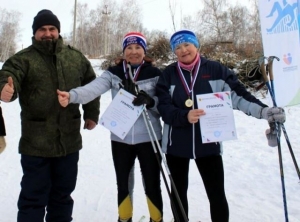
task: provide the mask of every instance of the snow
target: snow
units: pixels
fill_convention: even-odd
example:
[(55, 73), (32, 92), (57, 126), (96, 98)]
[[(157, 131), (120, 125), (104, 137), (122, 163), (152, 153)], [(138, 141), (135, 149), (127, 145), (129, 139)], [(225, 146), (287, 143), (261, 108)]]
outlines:
[[(234, 111), (238, 140), (223, 142), (223, 157), (225, 173), (225, 187), (230, 210), (230, 222), (280, 222), (285, 221), (282, 190), (279, 166), (278, 151), (277, 147), (273, 148), (267, 145), (267, 140), (264, 133), (268, 126), (266, 121), (250, 117), (239, 111)], [(117, 188), (110, 146), (110, 132), (99, 124), (93, 131), (82, 130), (83, 142), (83, 148), (80, 152), (79, 170), (77, 186), (72, 196), (75, 201), (73, 216), (75, 222), (97, 222), (101, 221), (108, 222), (117, 221)], [(18, 144), (20, 136), (20, 108), (17, 100), (11, 103), (1, 103), (7, 128), (7, 148), (0, 156), (0, 198), (1, 202), (0, 213), (0, 222), (16, 222), (18, 196), (20, 191), (20, 182), (22, 175), (22, 170), (20, 164), (20, 154), (18, 154)], [(289, 222), (300, 222), (300, 186), (299, 179), (284, 137), (282, 134), (281, 139), (285, 186), (289, 218)], [(189, 192), (189, 217), (191, 222), (210, 222), (210, 216), (209, 205), (201, 178), (193, 161), (191, 161), (190, 167)], [(300, 124), (300, 105), (285, 108), (287, 119), (285, 126), (295, 156), (298, 164), (300, 160), (299, 138)], [(143, 216), (149, 217), (138, 162), (136, 161), (135, 169), (134, 210), (134, 221), (137, 222), (139, 218)], [(169, 198), (163, 180), (161, 180), (164, 205), (164, 221), (169, 222), (172, 217)], [(101, 115), (111, 101), (111, 96), (109, 91), (101, 97)], [(93, 64), (98, 75), (103, 71), (99, 69), (100, 60), (91, 60)], [(269, 102), (263, 99), (265, 103)]]

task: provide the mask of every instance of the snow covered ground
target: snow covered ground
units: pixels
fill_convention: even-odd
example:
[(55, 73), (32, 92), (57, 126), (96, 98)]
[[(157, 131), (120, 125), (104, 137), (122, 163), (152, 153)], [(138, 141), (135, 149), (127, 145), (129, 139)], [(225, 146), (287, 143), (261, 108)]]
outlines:
[[(268, 147), (264, 132), (268, 125), (265, 120), (258, 120), (239, 111), (234, 111), (237, 131), (238, 140), (224, 142), (224, 153), (223, 158), (225, 170), (225, 185), (230, 211), (230, 222), (285, 222), (277, 146), (274, 148)], [(117, 187), (111, 155), (109, 131), (100, 125), (91, 131), (82, 130), (83, 142), (83, 149), (80, 154), (78, 182), (73, 196), (75, 203), (73, 216), (75, 222), (115, 222), (117, 218)], [(17, 213), (17, 201), (20, 189), (20, 182), (22, 175), (20, 164), (20, 156), (18, 152), (18, 143), (20, 136), (20, 110), (18, 101), (10, 103), (1, 103), (7, 128), (7, 148), (0, 156), (0, 222), (15, 222)], [(285, 140), (282, 135), (281, 140), (288, 211), (290, 222), (300, 222), (300, 185), (298, 176)], [(211, 222), (208, 202), (200, 176), (193, 161), (191, 161), (189, 188), (189, 202), (190, 208), (189, 217), (191, 222)], [(287, 119), (285, 126), (299, 166), (300, 163), (300, 120), (299, 116), (300, 110), (300, 105), (285, 108)], [(138, 161), (136, 161), (136, 180), (134, 192), (134, 222), (144, 215), (149, 216), (142, 184)], [(164, 205), (164, 218), (166, 222), (170, 221), (172, 217), (169, 200), (163, 180), (162, 185)], [(101, 115), (111, 101), (111, 95), (109, 91), (101, 97)], [(98, 60), (92, 60), (94, 65), (98, 64)], [(102, 70), (96, 69), (99, 75)]]

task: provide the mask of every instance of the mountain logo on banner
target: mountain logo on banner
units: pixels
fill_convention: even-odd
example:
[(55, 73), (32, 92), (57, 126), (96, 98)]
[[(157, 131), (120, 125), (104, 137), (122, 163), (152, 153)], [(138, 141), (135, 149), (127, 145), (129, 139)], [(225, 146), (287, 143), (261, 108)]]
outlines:
[(271, 25), (270, 27), (266, 29), (267, 33), (267, 34), (271, 34), (287, 32), (291, 31), (298, 30), (297, 15), (297, 2), (296, 2), (292, 4), (288, 3), (287, 0), (282, 0), (282, 2), (280, 5), (279, 1), (276, 1), (271, 5), (269, 14), (266, 17), (269, 21)]

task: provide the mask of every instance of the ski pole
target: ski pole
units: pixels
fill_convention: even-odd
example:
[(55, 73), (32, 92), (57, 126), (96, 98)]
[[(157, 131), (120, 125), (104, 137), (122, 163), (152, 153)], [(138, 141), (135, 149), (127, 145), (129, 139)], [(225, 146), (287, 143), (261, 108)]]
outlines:
[(280, 59), (278, 57), (274, 56), (269, 56), (268, 59), (268, 67), (269, 75), (272, 91), (273, 91), (274, 101), (276, 101), (274, 86), (274, 82), (273, 69), (273, 62), (275, 58), (278, 62)]
[[(285, 138), (291, 155), (296, 171), (299, 178), (300, 180), (300, 171), (294, 154), (290, 141), (285, 128), (284, 124), (282, 122), (281, 127)], [(273, 61), (275, 58), (278, 62), (279, 60), (279, 58), (275, 56), (270, 56), (268, 59), (269, 74), (270, 78), (271, 86), (273, 93), (275, 106), (277, 106), (275, 96), (274, 82), (273, 67)]]
[[(285, 221), (288, 222), (288, 213), (286, 196), (285, 187), (284, 175), (283, 168), (282, 154), (280, 140), (280, 130), (281, 132), (280, 125), (276, 122), (275, 121), (275, 126), (277, 142), (278, 151), (279, 159), (280, 172), (282, 189), (283, 200), (285, 217)], [(269, 92), (273, 102), (273, 106), (276, 107), (276, 102), (274, 97), (274, 93), (270, 85), (268, 76), (267, 75), (265, 67), (265, 61), (266, 57), (261, 57), (259, 60), (261, 71), (262, 74), (266, 85), (267, 85)]]
[[(156, 156), (163, 178), (170, 200), (174, 210), (174, 216), (176, 220), (176, 221), (180, 221), (178, 214), (178, 213), (175, 209), (175, 203), (172, 197), (169, 186), (168, 185), (165, 174), (160, 162), (160, 157), (161, 157), (163, 164), (164, 162), (165, 169), (169, 177), (171, 186), (173, 190), (178, 204), (185, 222), (188, 222), (187, 216), (185, 212), (173, 179), (170, 172), (164, 155), (162, 152), (161, 146), (158, 140), (155, 132), (149, 115), (146, 106), (145, 106), (142, 113), (147, 130)], [(134, 83), (136, 92), (138, 93), (139, 91), (138, 85), (136, 83), (133, 76), (130, 64), (126, 64), (129, 71), (129, 76), (132, 82)], [(155, 139), (155, 141), (158, 148), (157, 150), (154, 141)], [(159, 156), (157, 151), (158, 149), (159, 150), (160, 156)], [(154, 140), (153, 139), (154, 136)]]

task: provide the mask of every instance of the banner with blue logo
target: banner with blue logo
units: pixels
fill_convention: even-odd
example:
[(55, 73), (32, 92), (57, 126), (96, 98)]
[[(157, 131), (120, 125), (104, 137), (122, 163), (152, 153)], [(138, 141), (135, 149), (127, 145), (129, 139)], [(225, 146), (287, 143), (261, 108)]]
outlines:
[(274, 56), (280, 58), (280, 61), (274, 60), (273, 64), (275, 96), (276, 97), (277, 105), (282, 106), (288, 106), (298, 104), (300, 103), (300, 40), (299, 29), (300, 13), (300, 0), (259, 0), (259, 6), (262, 38), (263, 42), (264, 54), (265, 57)]

